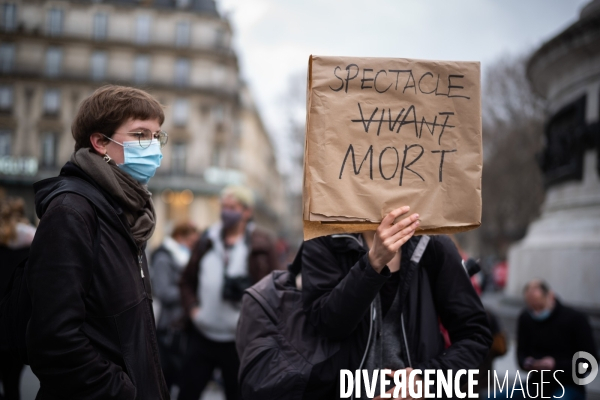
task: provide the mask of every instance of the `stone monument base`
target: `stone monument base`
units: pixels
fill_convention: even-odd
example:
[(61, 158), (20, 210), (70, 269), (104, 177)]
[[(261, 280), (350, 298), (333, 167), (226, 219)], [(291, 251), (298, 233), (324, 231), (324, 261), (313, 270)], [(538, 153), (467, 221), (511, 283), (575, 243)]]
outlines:
[(508, 280), (505, 295), (510, 298), (521, 298), (524, 285), (531, 279), (540, 278), (548, 282), (559, 298), (565, 303), (588, 312), (600, 314), (600, 289), (598, 285), (600, 281), (600, 180), (596, 171), (597, 153), (589, 150), (584, 157), (584, 178), (582, 182), (569, 182), (554, 186), (548, 192), (541, 217), (531, 224), (525, 238), (509, 249), (508, 266)]

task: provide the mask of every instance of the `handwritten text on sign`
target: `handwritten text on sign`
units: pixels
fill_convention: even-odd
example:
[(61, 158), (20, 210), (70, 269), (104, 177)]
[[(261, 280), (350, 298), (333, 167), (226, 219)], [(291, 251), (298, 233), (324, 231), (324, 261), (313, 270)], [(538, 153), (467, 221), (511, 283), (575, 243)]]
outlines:
[[(417, 94), (469, 99), (464, 90), (464, 86), (459, 84), (464, 75), (460, 74), (449, 74), (440, 87), (440, 73), (436, 78), (430, 70), (420, 74), (416, 80), (412, 69), (405, 70), (395, 69), (382, 69), (375, 73), (373, 68), (362, 68), (356, 64), (348, 64), (343, 75), (341, 66), (335, 66), (333, 74), (341, 82), (338, 87), (329, 86), (333, 92), (343, 91), (347, 94), (352, 80), (356, 80), (362, 70), (362, 76), (358, 90), (373, 90), (378, 93), (385, 93), (390, 90), (413, 93)], [(405, 125), (410, 125), (404, 130), (414, 130), (415, 139), (421, 139), (424, 130), (436, 139), (440, 149), (429, 150), (439, 158), (439, 182), (443, 182), (443, 168), (446, 154), (457, 152), (457, 149), (441, 149), (444, 132), (455, 127), (450, 121), (454, 111), (439, 111), (434, 115), (425, 116), (428, 110), (419, 113), (414, 103), (393, 111), (391, 107), (377, 106), (371, 110), (357, 101), (358, 117), (349, 122), (362, 124), (365, 134), (375, 130), (377, 136), (387, 129), (391, 132), (399, 134)], [(405, 170), (414, 174), (424, 181), (424, 177), (411, 167), (425, 154), (425, 149), (420, 143), (404, 144), (404, 149), (388, 146), (380, 151), (377, 163), (379, 174), (384, 180), (391, 180), (398, 175), (398, 184), (402, 187)], [(363, 159), (357, 164), (356, 154), (353, 143), (349, 145), (340, 169), (339, 179), (342, 179), (346, 163), (351, 159), (354, 174), (360, 174), (364, 163), (368, 161), (369, 177), (373, 180), (373, 166), (374, 149), (372, 144), (367, 150)], [(384, 172), (384, 157), (392, 158), (393, 172)]]
[(422, 231), (435, 233), (465, 230), (479, 225), (481, 213), (481, 137), (480, 68), (477, 62), (432, 61), (401, 59), (312, 56), (309, 65), (307, 132), (303, 201), (306, 238), (336, 232), (350, 232), (361, 227), (371, 229), (387, 212), (401, 205), (410, 205), (412, 210), (420, 214)]

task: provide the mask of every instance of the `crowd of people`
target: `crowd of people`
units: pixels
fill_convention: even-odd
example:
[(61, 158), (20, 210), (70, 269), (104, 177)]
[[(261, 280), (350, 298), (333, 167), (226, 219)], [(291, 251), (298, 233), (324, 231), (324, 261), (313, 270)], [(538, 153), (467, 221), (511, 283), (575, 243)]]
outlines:
[[(155, 231), (155, 211), (146, 185), (159, 166), (169, 136), (160, 129), (165, 119), (162, 107), (149, 93), (128, 87), (104, 86), (83, 102), (72, 125), (75, 151), (58, 176), (34, 184), (36, 213), (40, 220), (36, 231), (24, 218), (23, 203), (9, 199), (1, 203), (0, 249), (2, 260), (3, 332), (23, 337), (25, 360), (8, 347), (2, 347), (1, 378), (4, 398), (18, 398), (18, 379), (25, 361), (41, 382), (37, 399), (198, 399), (211, 379), (219, 382), (228, 400), (270, 398), (332, 399), (340, 397), (340, 370), (390, 371), (492, 369), (492, 358), (506, 353), (507, 341), (496, 317), (484, 309), (457, 247), (448, 236), (414, 236), (420, 217), (403, 206), (388, 213), (375, 231), (325, 236), (304, 242), (288, 272), (271, 273), (283, 269), (273, 239), (253, 223), (254, 195), (244, 186), (227, 186), (221, 193), (218, 223), (201, 230), (191, 221), (178, 222), (159, 247), (150, 252), (146, 244)], [(527, 307), (518, 320), (518, 363), (524, 370), (561, 369), (566, 372), (562, 381), (567, 400), (584, 398), (582, 387), (571, 384), (571, 356), (581, 350), (598, 355), (586, 316), (562, 304), (544, 282), (537, 280), (528, 284), (523, 292)], [(257, 315), (245, 315), (244, 292), (268, 276), (273, 278), (271, 293), (296, 293), (278, 298), (281, 314), (269, 314), (270, 332)], [(26, 330), (20, 331), (7, 318), (5, 298), (15, 294), (11, 277), (17, 265), (28, 256), (24, 267), (28, 307), (16, 310), (28, 317)], [(318, 353), (322, 356), (300, 377), (292, 358), (283, 357), (291, 351), (299, 354)], [(291, 336), (285, 336), (282, 326), (294, 324)], [(241, 316), (255, 320), (253, 324), (238, 324)], [(265, 330), (266, 334), (253, 335), (243, 329)], [(242, 343), (236, 340), (241, 335), (252, 340)], [(275, 324), (277, 315), (290, 317)]]
[(240, 301), (245, 289), (280, 267), (274, 243), (268, 234), (251, 222), (254, 200), (252, 192), (243, 186), (229, 186), (222, 191), (220, 220), (200, 234), (195, 226), (188, 222), (178, 224), (151, 257), (151, 273), (155, 297), (161, 304), (157, 327), (158, 342), (163, 370), (168, 389), (177, 386), (178, 399), (198, 399), (218, 368), (227, 399), (237, 399), (239, 359), (235, 346), (236, 328), (240, 313)]

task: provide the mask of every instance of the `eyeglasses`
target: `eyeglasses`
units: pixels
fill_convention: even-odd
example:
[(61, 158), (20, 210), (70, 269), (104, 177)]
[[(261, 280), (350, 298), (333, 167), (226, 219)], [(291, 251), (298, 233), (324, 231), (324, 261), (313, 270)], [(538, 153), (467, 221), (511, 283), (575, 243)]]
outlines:
[[(161, 148), (167, 144), (168, 140), (168, 136), (167, 132), (161, 130), (154, 132), (148, 129), (141, 129), (138, 131), (127, 132), (127, 134), (137, 138), (140, 147), (144, 149), (149, 147), (154, 139), (158, 140)], [(115, 141), (105, 135), (104, 136), (108, 139), (114, 142)]]

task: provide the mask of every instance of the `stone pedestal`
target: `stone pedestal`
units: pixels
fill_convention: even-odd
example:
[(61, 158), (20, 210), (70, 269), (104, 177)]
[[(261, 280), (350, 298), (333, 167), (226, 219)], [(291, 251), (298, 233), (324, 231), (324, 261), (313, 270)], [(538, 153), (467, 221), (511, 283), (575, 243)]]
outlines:
[(597, 155), (595, 151), (588, 151), (584, 158), (584, 178), (582, 182), (567, 182), (555, 187), (548, 191), (542, 215), (539, 219), (530, 225), (527, 236), (520, 242), (511, 248), (509, 254), (509, 271), (506, 295), (515, 298), (521, 298), (524, 283), (534, 278), (541, 278), (547, 281), (556, 293), (567, 303), (584, 309), (600, 311), (600, 179), (597, 173)]
[(533, 88), (549, 101), (549, 110), (545, 134), (545, 145), (541, 159), (547, 191), (545, 201), (540, 218), (531, 224), (525, 238), (509, 250), (509, 271), (506, 294), (509, 299), (521, 299), (524, 283), (534, 278), (541, 278), (547, 281), (560, 298), (568, 304), (587, 311), (592, 315), (600, 315), (600, 118), (600, 0), (594, 0), (584, 7), (578, 21), (542, 46), (530, 59), (527, 72)]

